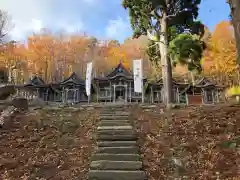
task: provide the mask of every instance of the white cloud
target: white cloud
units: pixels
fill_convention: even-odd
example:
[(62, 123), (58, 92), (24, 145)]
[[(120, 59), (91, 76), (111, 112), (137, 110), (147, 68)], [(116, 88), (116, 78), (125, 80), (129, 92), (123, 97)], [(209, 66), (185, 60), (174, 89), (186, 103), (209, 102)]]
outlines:
[(48, 14), (49, 8), (49, 4), (47, 0), (41, 0), (43, 1), (37, 0), (34, 1), (30, 0), (23, 0), (19, 3), (21, 4), (16, 4), (16, 1), (12, 0), (1, 0), (0, 5), (2, 10), (7, 11), (10, 17), (11, 17), (13, 26), (14, 26), (10, 34), (12, 38), (21, 39), (22, 39), (25, 34), (30, 31), (37, 31), (43, 26), (43, 22), (45, 18), (45, 15)]
[(127, 31), (128, 33), (130, 29), (130, 26), (128, 20), (124, 20), (120, 17), (118, 17), (118, 18), (114, 20), (110, 20), (106, 28), (106, 36), (109, 38), (114, 38), (118, 39), (118, 37), (121, 37), (125, 35)]
[(36, 32), (41, 30), (43, 27), (42, 21), (37, 19), (32, 19), (32, 22), (30, 27)]
[(63, 20), (57, 24), (56, 25), (58, 29), (62, 30), (67, 33), (75, 33), (80, 31), (84, 29), (84, 23), (80, 20), (79, 22), (75, 23), (70, 23), (70, 22), (66, 20)]
[[(60, 13), (63, 12), (66, 6), (69, 5), (67, 1), (62, 1), (62, 5), (59, 0), (23, 0), (19, 1), (13, 0), (0, 0), (0, 5), (1, 9), (7, 12), (10, 16), (12, 20), (13, 28), (10, 34), (11, 38), (18, 40), (24, 40), (28, 34), (34, 32), (39, 32), (43, 28), (48, 28), (56, 30), (59, 29), (63, 29), (67, 32), (71, 33), (73, 32), (80, 31), (84, 27), (80, 17), (77, 22), (72, 23), (68, 18), (63, 19), (59, 17), (59, 15), (64, 16)], [(94, 1), (92, 0), (83, 0), (86, 1)], [(73, 2), (72, 6), (75, 6)], [(57, 5), (61, 4), (61, 6)]]

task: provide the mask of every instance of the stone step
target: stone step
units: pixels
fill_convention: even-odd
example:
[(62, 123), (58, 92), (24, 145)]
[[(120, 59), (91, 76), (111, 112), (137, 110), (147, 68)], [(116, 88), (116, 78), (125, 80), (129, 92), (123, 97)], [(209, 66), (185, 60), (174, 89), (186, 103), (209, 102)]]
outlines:
[(147, 179), (146, 175), (144, 171), (129, 171), (111, 170), (90, 170), (88, 173), (88, 180), (147, 180)]
[(125, 119), (128, 119), (130, 117), (127, 115), (123, 115), (109, 114), (100, 114), (100, 117), (112, 117), (110, 118), (115, 117), (125, 117)]
[(140, 155), (138, 154), (93, 154), (92, 158), (91, 156), (91, 161), (105, 160), (116, 161), (140, 161)]
[(119, 105), (121, 104), (118, 105), (113, 107), (113, 106), (106, 107), (106, 106), (105, 104), (105, 108), (104, 106), (101, 110), (103, 111), (106, 110), (121, 110), (128, 109), (122, 105), (124, 104)]
[(136, 146), (137, 144), (137, 142), (135, 141), (98, 141), (97, 144), (97, 146), (102, 147), (114, 147), (129, 146)]
[(109, 109), (123, 109), (127, 107), (124, 107), (124, 104), (113, 104), (115, 105), (109, 104), (105, 104), (103, 108), (102, 109), (102, 110)]
[(98, 125), (99, 126), (108, 126), (121, 125), (119, 126), (126, 125), (131, 125), (131, 122), (128, 120), (118, 120), (120, 121), (114, 120), (116, 121), (108, 120), (103, 120), (99, 122)]
[(131, 113), (124, 111), (116, 111), (113, 110), (109, 111), (101, 111), (98, 113), (102, 114), (113, 115), (123, 115), (127, 116)]
[(142, 168), (142, 162), (140, 161), (112, 161), (104, 160), (100, 160), (98, 161), (92, 161), (90, 164), (90, 169), (93, 170), (141, 170)]
[(98, 125), (97, 130), (133, 130), (133, 127), (131, 125), (127, 125), (121, 126), (122, 125), (118, 126), (120, 125), (116, 125), (112, 126), (99, 126)]
[(98, 129), (96, 134), (98, 135), (96, 136), (101, 135), (131, 135), (135, 136), (134, 135), (136, 136), (136, 132), (132, 129), (110, 129), (104, 130)]
[(121, 112), (111, 111), (107, 111), (105, 112), (100, 112), (100, 115), (104, 116), (105, 115), (114, 116), (115, 115), (120, 116), (118, 115), (123, 116), (129, 116), (129, 113), (127, 112), (122, 111), (124, 112), (119, 111)]
[(99, 112), (102, 113), (112, 113), (123, 114), (121, 113), (125, 114), (130, 113), (124, 109), (103, 109)]
[(108, 113), (101, 113), (98, 115), (103, 116), (121, 116), (128, 117), (130, 116), (126, 114), (122, 114)]
[(117, 118), (115, 121), (115, 118), (113, 122), (113, 119), (105, 119), (107, 120), (101, 119), (100, 123), (101, 122), (110, 122), (115, 123), (115, 122), (128, 123), (126, 122), (130, 123), (133, 121), (131, 121), (127, 118), (128, 119), (121, 119), (117, 120)]
[(129, 146), (127, 147), (98, 147), (96, 153), (101, 153), (116, 154), (138, 154), (139, 152), (139, 148), (136, 146)]
[(97, 137), (98, 142), (99, 140), (102, 141), (136, 141), (137, 139), (136, 135), (109, 135), (99, 134)]
[(100, 120), (128, 120), (128, 117), (126, 116), (100, 116)]

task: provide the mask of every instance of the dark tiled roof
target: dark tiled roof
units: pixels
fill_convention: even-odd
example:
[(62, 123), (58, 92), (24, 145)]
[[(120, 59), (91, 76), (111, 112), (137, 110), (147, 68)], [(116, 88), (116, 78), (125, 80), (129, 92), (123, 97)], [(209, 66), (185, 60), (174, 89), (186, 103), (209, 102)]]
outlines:
[(28, 81), (26, 85), (34, 85), (32, 86), (36, 85), (34, 86), (39, 85), (43, 85), (46, 83), (38, 76), (34, 76), (33, 78)]
[(60, 84), (73, 83), (79, 85), (85, 85), (85, 80), (81, 78), (74, 72), (68, 77), (68, 78), (61, 82), (60, 83)]
[(116, 68), (106, 76), (106, 77), (110, 78), (115, 76), (120, 73), (123, 75), (121, 76), (127, 76), (125, 77), (132, 76), (132, 72), (131, 74), (130, 71), (128, 71), (123, 65), (121, 61)]

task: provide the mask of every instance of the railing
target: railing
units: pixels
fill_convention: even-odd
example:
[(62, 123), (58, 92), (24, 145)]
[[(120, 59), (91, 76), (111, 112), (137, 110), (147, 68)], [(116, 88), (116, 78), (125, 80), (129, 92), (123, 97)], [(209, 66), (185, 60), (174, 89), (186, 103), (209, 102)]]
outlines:
[(10, 85), (14, 85), (10, 83), (0, 83), (0, 88), (3, 87)]
[(103, 99), (110, 99), (114, 97), (111, 96), (99, 96), (98, 98), (102, 100)]

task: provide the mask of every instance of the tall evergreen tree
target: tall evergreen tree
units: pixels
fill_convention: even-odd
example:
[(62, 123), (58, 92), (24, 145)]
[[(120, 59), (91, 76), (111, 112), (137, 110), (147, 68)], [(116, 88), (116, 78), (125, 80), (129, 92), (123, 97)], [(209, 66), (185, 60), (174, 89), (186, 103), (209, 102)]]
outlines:
[(180, 34), (170, 42), (169, 47), (169, 54), (171, 58), (173, 66), (177, 64), (186, 65), (191, 74), (192, 82), (194, 85), (195, 83), (194, 72), (198, 73), (202, 71), (201, 60), (203, 54), (204, 46), (204, 42), (200, 40), (199, 36), (195, 35), (192, 35), (188, 33), (183, 33), (181, 34)]
[(172, 97), (172, 77), (171, 62), (169, 57), (168, 48), (169, 43), (171, 39), (168, 37), (170, 37), (171, 28), (174, 27), (177, 32), (194, 31), (193, 25), (196, 25), (195, 20), (198, 15), (198, 7), (201, 1), (202, 0), (123, 0), (123, 8), (128, 9), (132, 28), (133, 28), (134, 32), (133, 37), (138, 37), (141, 35), (145, 35), (152, 36), (151, 39), (157, 43), (160, 53), (162, 68), (163, 78), (164, 82), (165, 102), (167, 106), (171, 106), (173, 98)]
[(228, 2), (230, 6), (231, 10), (231, 14), (232, 22), (234, 29), (236, 42), (238, 53), (238, 59), (237, 61), (240, 66), (240, 1), (238, 0), (228, 0)]

